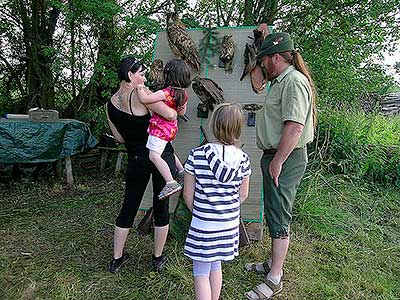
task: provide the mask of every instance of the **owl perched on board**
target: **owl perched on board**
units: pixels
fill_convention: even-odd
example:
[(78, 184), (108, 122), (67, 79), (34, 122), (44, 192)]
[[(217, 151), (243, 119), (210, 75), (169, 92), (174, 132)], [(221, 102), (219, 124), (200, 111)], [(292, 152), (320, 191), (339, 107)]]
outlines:
[(159, 59), (155, 59), (151, 65), (150, 68), (149, 72), (148, 79), (149, 84), (148, 85), (150, 90), (153, 92), (160, 90), (164, 87), (163, 63), (163, 61)]
[(197, 71), (199, 70), (201, 65), (199, 52), (193, 40), (187, 32), (186, 27), (175, 13), (167, 13), (167, 39), (170, 47), (175, 56), (184, 60), (190, 65)]
[(224, 102), (223, 93), (223, 89), (214, 81), (212, 79), (199, 77), (195, 77), (192, 81), (192, 88), (193, 90), (203, 103), (205, 107), (209, 110), (213, 111), (215, 104), (219, 104)]
[(223, 38), (220, 53), (219, 59), (224, 63), (224, 68), (226, 73), (232, 73), (233, 69), (233, 61), (235, 53), (235, 46), (234, 41), (232, 35), (225, 35)]

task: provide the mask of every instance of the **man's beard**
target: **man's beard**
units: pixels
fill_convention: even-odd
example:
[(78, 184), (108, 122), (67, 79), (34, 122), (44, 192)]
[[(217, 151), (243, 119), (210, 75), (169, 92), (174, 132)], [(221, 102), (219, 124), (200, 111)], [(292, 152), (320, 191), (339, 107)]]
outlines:
[(263, 68), (263, 72), (266, 77), (267, 80), (271, 82), (273, 80), (278, 77), (273, 70), (270, 69), (272, 68), (268, 68), (268, 70), (265, 66), (261, 67)]

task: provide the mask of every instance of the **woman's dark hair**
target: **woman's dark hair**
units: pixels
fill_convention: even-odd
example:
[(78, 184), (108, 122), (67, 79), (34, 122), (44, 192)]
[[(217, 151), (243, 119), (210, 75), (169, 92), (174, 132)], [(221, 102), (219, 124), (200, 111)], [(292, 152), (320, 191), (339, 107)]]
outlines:
[(120, 81), (125, 81), (129, 83), (130, 81), (129, 77), (128, 76), (128, 72), (131, 71), (132, 73), (136, 73), (142, 65), (142, 69), (144, 69), (144, 67), (142, 63), (132, 55), (130, 55), (126, 57), (122, 58), (118, 64), (117, 71), (118, 77)]
[(177, 109), (181, 106), (186, 102), (187, 96), (187, 91), (183, 90), (190, 86), (191, 82), (191, 78), (190, 69), (186, 62), (180, 59), (173, 59), (166, 64), (164, 68), (164, 73), (165, 87), (169, 87), (174, 90)]

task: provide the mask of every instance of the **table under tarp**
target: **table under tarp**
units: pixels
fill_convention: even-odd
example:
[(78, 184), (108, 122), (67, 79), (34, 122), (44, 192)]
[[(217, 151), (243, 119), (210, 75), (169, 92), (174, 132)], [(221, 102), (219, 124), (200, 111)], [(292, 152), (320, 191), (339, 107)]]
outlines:
[(72, 156), (96, 145), (97, 141), (91, 133), (89, 127), (86, 123), (72, 119), (61, 119), (55, 122), (40, 122), (25, 120), (12, 120), (2, 119), (0, 122), (0, 164), (31, 163), (54, 162)]

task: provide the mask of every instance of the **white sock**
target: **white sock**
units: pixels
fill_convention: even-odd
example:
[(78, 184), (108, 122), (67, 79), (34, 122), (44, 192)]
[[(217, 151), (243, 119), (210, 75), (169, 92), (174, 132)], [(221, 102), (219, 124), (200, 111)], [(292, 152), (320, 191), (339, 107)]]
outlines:
[(166, 182), (166, 184), (170, 184), (175, 182), (175, 180), (171, 180), (173, 181)]
[(268, 273), (267, 278), (269, 280), (275, 284), (278, 284), (279, 283), (281, 278), (280, 276), (278, 277), (274, 277), (269, 274), (271, 273)]

